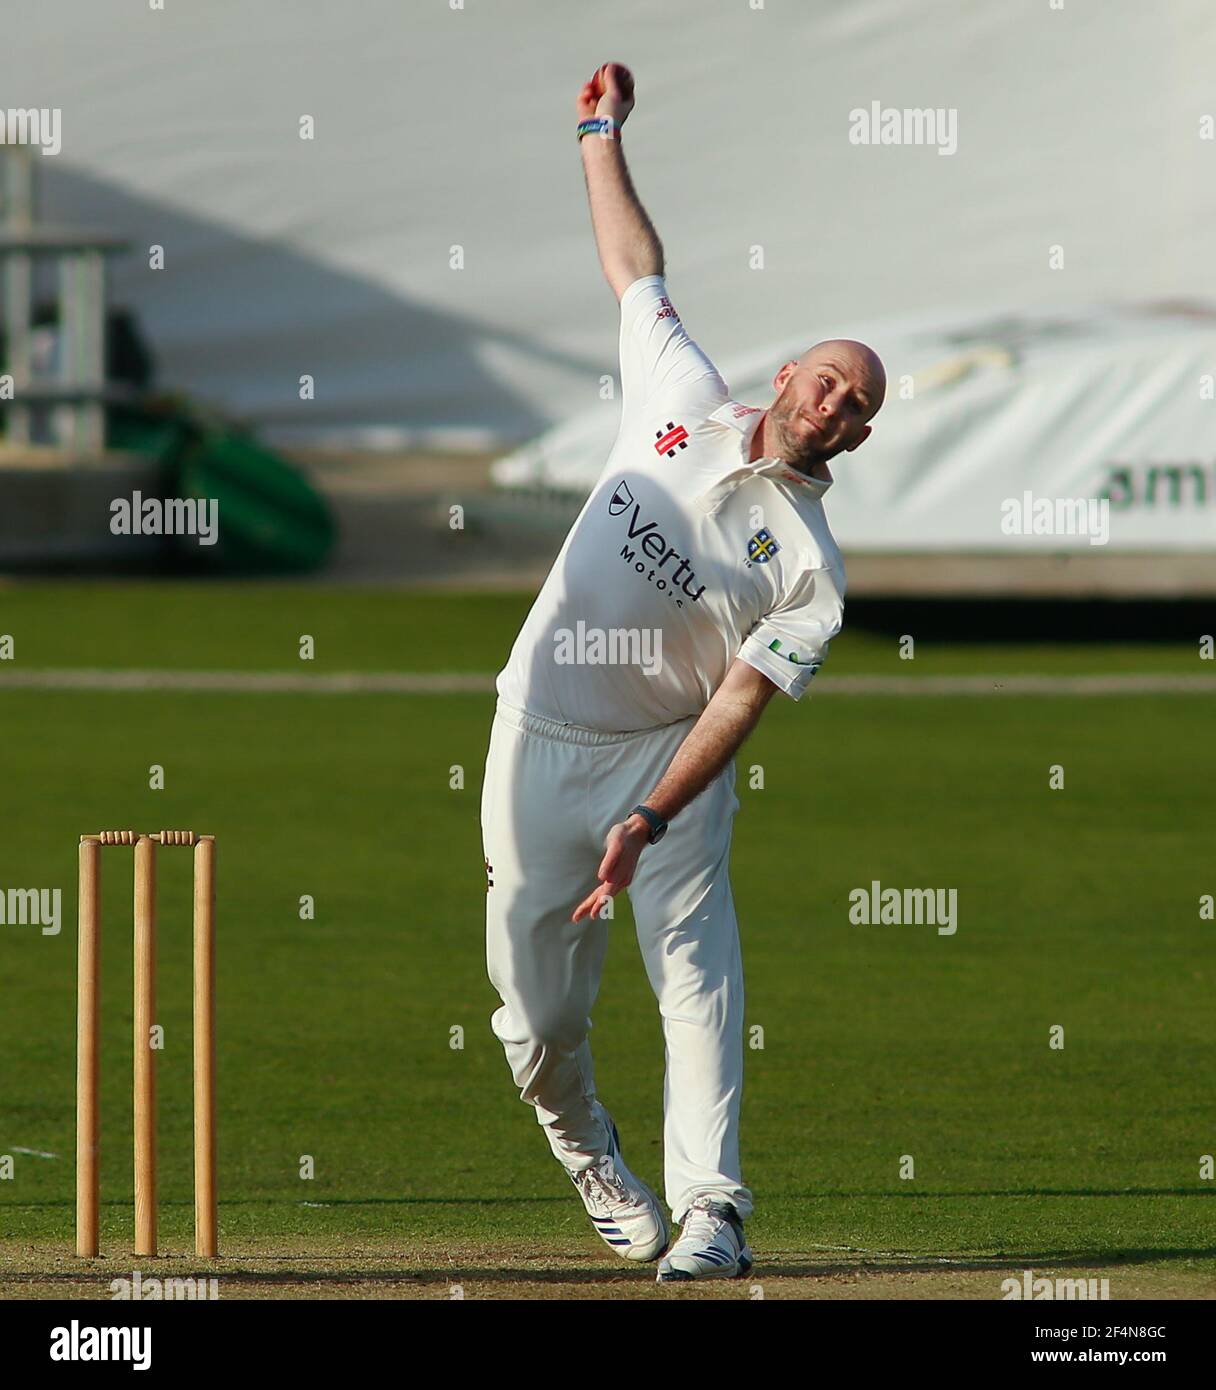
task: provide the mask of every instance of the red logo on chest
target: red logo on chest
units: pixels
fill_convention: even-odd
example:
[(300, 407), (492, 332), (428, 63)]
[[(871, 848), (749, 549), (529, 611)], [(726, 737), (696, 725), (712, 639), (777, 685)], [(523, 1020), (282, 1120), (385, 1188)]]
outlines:
[(654, 447), (659, 454), (665, 454), (669, 458), (674, 457), (677, 449), (683, 449), (687, 447), (688, 433), (683, 425), (678, 425), (668, 422), (666, 428), (656, 431), (656, 443)]

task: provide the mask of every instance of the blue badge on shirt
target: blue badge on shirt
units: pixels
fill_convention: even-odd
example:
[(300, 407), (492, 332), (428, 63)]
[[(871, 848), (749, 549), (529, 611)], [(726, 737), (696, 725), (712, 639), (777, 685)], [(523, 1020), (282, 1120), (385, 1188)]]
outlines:
[(778, 542), (767, 529), (760, 529), (748, 542), (748, 564), (754, 563), (767, 563), (781, 549)]

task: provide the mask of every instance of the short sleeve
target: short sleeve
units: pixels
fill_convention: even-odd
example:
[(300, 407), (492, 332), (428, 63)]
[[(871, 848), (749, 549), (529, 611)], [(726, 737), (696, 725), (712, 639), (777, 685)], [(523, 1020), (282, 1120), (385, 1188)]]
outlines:
[(824, 568), (805, 571), (784, 601), (759, 621), (742, 643), (738, 656), (772, 681), (795, 700), (800, 699), (828, 654), (829, 642), (840, 632), (843, 622), (844, 596), (844, 575), (833, 569)]
[(713, 364), (687, 333), (668, 295), (664, 277), (653, 275), (634, 280), (622, 296), (619, 346), (623, 408), (627, 412), (639, 409), (656, 394), (709, 379), (715, 391), (725, 394), (726, 388)]

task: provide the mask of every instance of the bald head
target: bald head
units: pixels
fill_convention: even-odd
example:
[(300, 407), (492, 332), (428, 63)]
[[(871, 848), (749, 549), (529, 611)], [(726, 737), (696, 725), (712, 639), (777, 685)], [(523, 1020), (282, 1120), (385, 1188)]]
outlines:
[(835, 365), (839, 369), (856, 368), (861, 378), (868, 406), (867, 421), (875, 415), (885, 399), (886, 381), (885, 368), (877, 353), (866, 344), (851, 339), (833, 339), (819, 342), (806, 351), (798, 361), (799, 366), (812, 367), (820, 364)]
[(801, 471), (822, 476), (821, 466), (836, 454), (856, 449), (872, 433), (870, 423), (884, 402), (887, 378), (880, 357), (866, 344), (851, 339), (831, 339), (816, 344), (795, 361), (788, 361), (774, 377), (773, 386), (778, 393), (753, 441), (753, 449), (788, 461)]

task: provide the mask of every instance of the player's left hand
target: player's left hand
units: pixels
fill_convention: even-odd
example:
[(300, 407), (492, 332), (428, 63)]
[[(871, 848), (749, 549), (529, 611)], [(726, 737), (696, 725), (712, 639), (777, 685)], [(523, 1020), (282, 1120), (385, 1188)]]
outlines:
[(629, 828), (627, 821), (612, 826), (606, 837), (606, 852), (597, 872), (600, 884), (575, 910), (571, 920), (575, 922), (598, 915), (606, 901), (618, 893), (632, 882), (639, 857), (648, 842), (648, 830), (643, 821), (641, 830)]

